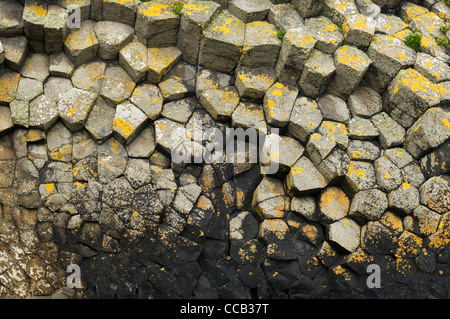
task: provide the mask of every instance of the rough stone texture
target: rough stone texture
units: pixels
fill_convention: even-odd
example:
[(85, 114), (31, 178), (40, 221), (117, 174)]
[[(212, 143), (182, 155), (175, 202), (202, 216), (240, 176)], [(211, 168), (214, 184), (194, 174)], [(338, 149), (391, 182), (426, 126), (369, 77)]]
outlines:
[(175, 44), (177, 39), (177, 31), (180, 21), (180, 17), (173, 12), (171, 7), (169, 4), (149, 2), (139, 5), (136, 16), (136, 22), (135, 27), (138, 38), (150, 47), (160, 47), (171, 46)]
[(200, 50), (198, 63), (203, 66), (214, 69), (221, 72), (230, 73), (238, 64), (241, 54), (241, 50), (244, 44), (245, 24), (239, 19), (227, 12), (220, 12), (204, 30), (200, 46)]
[(220, 6), (214, 2), (208, 1), (192, 1), (189, 3), (184, 5), (181, 15), (177, 38), (177, 46), (183, 53), (183, 60), (191, 64), (196, 65), (198, 60), (201, 39), (203, 30), (217, 12)]
[(73, 88), (65, 93), (58, 102), (59, 115), (64, 122), (68, 127), (68, 128), (74, 132), (81, 130), (84, 126), (84, 124), (93, 105), (97, 96), (94, 93), (76, 88)]
[(263, 107), (266, 120), (269, 125), (280, 127), (284, 127), (288, 125), (291, 112), (298, 93), (298, 91), (295, 87), (277, 82), (270, 87), (266, 92), (264, 96)]
[(101, 89), (100, 94), (103, 98), (109, 102), (116, 104), (123, 103), (126, 99), (130, 97), (136, 85), (132, 80), (130, 76), (120, 67), (116, 66), (112, 66), (106, 68), (104, 75)]
[(142, 80), (146, 77), (148, 66), (147, 48), (140, 42), (136, 40), (133, 40), (119, 51), (119, 63), (122, 68), (130, 75), (134, 82), (138, 82)]
[(266, 16), (270, 7), (271, 7), (271, 2), (268, 0), (258, 0), (260, 1), (252, 0), (247, 1), (237, 0), (231, 0), (228, 6), (228, 10), (235, 16), (245, 23), (249, 23), (258, 20), (263, 20)]
[(95, 34), (93, 22), (89, 21), (83, 21), (79, 30), (74, 29), (66, 38), (64, 44), (64, 51), (74, 64), (77, 66), (87, 62), (95, 57), (97, 54), (99, 46), (98, 40)]

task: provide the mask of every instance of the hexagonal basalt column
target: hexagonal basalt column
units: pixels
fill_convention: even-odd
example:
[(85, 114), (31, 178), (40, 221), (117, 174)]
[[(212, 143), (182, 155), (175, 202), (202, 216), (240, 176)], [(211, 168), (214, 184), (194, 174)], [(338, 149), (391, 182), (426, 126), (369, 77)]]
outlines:
[(74, 132), (78, 131), (82, 129), (97, 96), (95, 93), (83, 90), (77, 88), (73, 88), (64, 94), (58, 103), (59, 110), (59, 114), (62, 119), (69, 129)]
[(228, 10), (235, 16), (245, 23), (247, 23), (259, 20), (263, 20), (266, 16), (271, 4), (270, 0), (231, 0), (228, 6)]
[(315, 46), (316, 40), (308, 29), (304, 27), (300, 27), (298, 28), (289, 30), (284, 37), (279, 56), (275, 69), (279, 81), (296, 85), (305, 64), (312, 52)]
[(131, 103), (122, 103), (117, 106), (116, 111), (115, 117), (113, 121), (113, 133), (116, 134), (117, 138), (128, 144), (134, 139), (141, 130), (144, 124), (147, 119), (147, 117), (141, 110)]
[(76, 66), (83, 64), (96, 57), (98, 52), (99, 44), (98, 40), (95, 34), (94, 27), (93, 23), (90, 20), (81, 22), (81, 28), (77, 30), (74, 29), (67, 37), (64, 43), (64, 50), (67, 55)]
[(176, 44), (178, 25), (179, 27), (180, 17), (174, 13), (173, 13), (171, 5), (153, 2), (149, 2), (145, 3), (141, 3), (138, 8), (135, 27), (137, 35), (141, 42), (145, 43), (150, 47), (157, 47), (172, 46)]
[[(98, 57), (105, 60), (118, 60), (119, 51), (133, 39), (134, 29), (128, 25), (116, 22), (110, 21), (98, 21), (94, 27), (96, 36), (99, 43)], [(114, 30), (114, 32), (110, 31)]]
[(358, 86), (369, 67), (371, 63), (371, 61), (367, 54), (355, 47), (344, 45), (335, 51), (334, 56), (334, 60), (336, 68), (336, 74), (330, 82), (329, 85), (335, 90), (342, 94), (347, 95), (351, 94), (356, 87)]
[(177, 47), (183, 52), (183, 60), (192, 65), (196, 65), (198, 60), (201, 39), (203, 30), (209, 23), (213, 17), (219, 10), (220, 6), (214, 2), (210, 1), (192, 1), (185, 4), (181, 13), (180, 24), (177, 37)]
[(238, 65), (241, 67), (250, 67), (254, 68), (263, 67), (274, 68), (277, 61), (280, 49), (281, 42), (277, 37), (277, 30), (271, 23), (260, 21), (257, 21), (246, 24), (244, 43), (242, 55)]
[(103, 20), (109, 21), (113, 21), (126, 24), (131, 26), (135, 26), (136, 14), (137, 9), (140, 2), (139, 0), (103, 0), (102, 9), (102, 14)]
[(222, 72), (229, 73), (233, 72), (239, 61), (241, 54), (241, 50), (244, 44), (245, 24), (227, 11), (223, 11), (216, 16), (210, 24), (203, 32), (203, 37), (201, 41), (198, 64)]

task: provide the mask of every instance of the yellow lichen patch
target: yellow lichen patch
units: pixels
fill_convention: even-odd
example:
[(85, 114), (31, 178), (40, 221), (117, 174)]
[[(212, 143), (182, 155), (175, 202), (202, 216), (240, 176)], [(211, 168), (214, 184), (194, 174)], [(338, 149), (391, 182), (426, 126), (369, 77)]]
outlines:
[(53, 183), (48, 183), (50, 184), (45, 184), (44, 186), (47, 192), (47, 196), (48, 195), (54, 192), (55, 190), (55, 184)]
[(304, 170), (301, 168), (297, 167), (293, 167), (291, 170), (292, 174), (304, 174)]
[(387, 212), (381, 217), (380, 222), (389, 228), (393, 230), (398, 233), (404, 232), (403, 231), (403, 222), (401, 218), (390, 212)]
[(339, 219), (345, 216), (349, 208), (350, 204), (349, 199), (343, 191), (336, 187), (330, 187), (324, 191), (320, 198), (319, 204), (321, 211), (326, 212), (326, 215), (334, 219)]
[(116, 130), (120, 130), (125, 137), (127, 137), (133, 133), (134, 129), (134, 128), (131, 124), (124, 120), (120, 118), (115, 118), (113, 122), (113, 128)]
[(446, 118), (442, 119), (442, 122), (444, 126), (445, 127), (450, 130), (450, 122), (446, 119), (444, 119)]
[(364, 170), (360, 169), (356, 163), (351, 162), (348, 166), (348, 170), (347, 175), (351, 177), (355, 174), (359, 177), (361, 178), (365, 178), (365, 174)]
[(403, 188), (408, 189), (410, 188), (410, 184), (406, 181), (403, 183), (402, 184)]
[(4, 102), (9, 103), (14, 100), (18, 84), (20, 78), (20, 74), (18, 73), (10, 72), (6, 72), (4, 73), (0, 73), (0, 102)]
[(47, 14), (47, 9), (46, 9), (36, 1), (34, 2), (32, 2), (30, 6), (26, 7), (27, 9), (32, 11), (35, 14), (40, 17), (45, 17)]

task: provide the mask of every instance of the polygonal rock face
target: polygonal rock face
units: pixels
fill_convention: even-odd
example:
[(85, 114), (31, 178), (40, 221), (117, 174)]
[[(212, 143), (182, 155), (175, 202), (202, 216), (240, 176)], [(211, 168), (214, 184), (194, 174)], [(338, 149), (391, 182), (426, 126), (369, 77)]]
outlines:
[(327, 229), (328, 233), (329, 240), (337, 244), (341, 247), (350, 252), (354, 251), (358, 248), (360, 241), (360, 226), (351, 219), (345, 218), (340, 220), (329, 225)]
[(120, 67), (112, 66), (106, 68), (104, 75), (103, 82), (100, 94), (104, 99), (111, 102), (115, 104), (123, 103), (130, 96), (134, 89), (136, 85), (128, 74)]
[(375, 189), (371, 189), (358, 192), (353, 199), (352, 202), (349, 213), (350, 216), (358, 220), (378, 220), (387, 208), (388, 204), (386, 195), (382, 191)]
[(239, 60), (241, 52), (240, 51), (244, 43), (245, 27), (243, 22), (229, 13), (225, 12), (222, 12), (216, 16), (210, 24), (203, 32), (203, 36), (200, 47), (199, 60), (199, 64), (206, 67), (212, 68), (218, 71), (229, 73), (235, 68)]
[[(117, 60), (119, 51), (128, 43), (132, 40), (134, 29), (127, 25), (111, 21), (100, 21), (95, 24), (94, 28), (97, 39), (99, 43), (99, 47), (98, 56), (105, 60)], [(114, 33), (109, 32), (114, 29)]]
[(160, 114), (162, 109), (163, 99), (160, 90), (156, 86), (149, 84), (143, 84), (136, 87), (131, 96), (130, 101), (146, 114), (146, 116), (152, 120), (156, 119)]
[(289, 191), (296, 195), (304, 195), (310, 193), (314, 193), (328, 185), (323, 177), (308, 158), (303, 156), (292, 166), (290, 171), (286, 178), (286, 184)]
[(123, 140), (128, 143), (135, 138), (140, 131), (141, 127), (146, 121), (147, 117), (141, 110), (131, 103), (124, 103), (117, 105), (115, 117), (113, 121), (113, 132), (118, 134), (119, 139)]
[(97, 97), (95, 93), (90, 92), (76, 88), (67, 91), (58, 103), (59, 113), (60, 116), (67, 126), (74, 132), (78, 131), (82, 129), (90, 111)]
[(94, 29), (94, 24), (90, 21), (85, 21), (81, 23), (81, 28), (78, 30), (73, 30), (67, 37), (64, 44), (64, 50), (67, 55), (76, 66), (78, 66), (92, 59), (96, 56), (98, 51), (99, 45)]

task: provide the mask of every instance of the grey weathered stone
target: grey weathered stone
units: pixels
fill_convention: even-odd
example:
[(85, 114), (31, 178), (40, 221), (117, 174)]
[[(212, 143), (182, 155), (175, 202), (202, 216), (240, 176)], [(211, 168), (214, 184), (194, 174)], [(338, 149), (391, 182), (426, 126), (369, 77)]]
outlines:
[(22, 4), (18, 2), (12, 2), (4, 1), (0, 3), (0, 12), (2, 12), (4, 16), (0, 25), (0, 37), (12, 37), (21, 35), (23, 31), (24, 23), (23, 18), (23, 14), (24, 8)]
[(382, 100), (380, 95), (374, 90), (369, 87), (365, 86), (359, 86), (349, 97), (347, 102), (350, 110), (353, 116), (366, 117), (371, 117), (377, 113), (382, 112)]
[(326, 94), (318, 98), (318, 105), (325, 120), (335, 121), (345, 123), (349, 120), (350, 116), (349, 110), (345, 101), (336, 96), (330, 95), (331, 94)]
[(11, 113), (11, 118), (14, 125), (22, 126), (24, 127), (28, 127), (29, 119), (29, 103), (25, 101), (21, 101), (16, 99), (9, 104), (9, 106)]
[(71, 78), (73, 85), (77, 88), (94, 92), (98, 94), (100, 92), (102, 85), (105, 71), (106, 67), (106, 63), (101, 61), (91, 61), (86, 63), (79, 66), (75, 69)]
[(146, 76), (148, 68), (148, 52), (146, 46), (144, 45), (135, 38), (134, 40), (122, 48), (119, 52), (119, 63), (122, 68), (130, 75), (134, 82), (138, 82), (144, 79)]
[(44, 94), (43, 94), (31, 101), (29, 107), (30, 112), (29, 115), (29, 126), (32, 128), (36, 128), (48, 131), (58, 118), (59, 113), (57, 104)]
[(349, 165), (349, 158), (345, 151), (339, 147), (335, 147), (331, 152), (317, 167), (319, 171), (328, 183), (330, 184), (339, 182), (347, 173)]
[(245, 100), (255, 101), (259, 101), (263, 99), (265, 93), (275, 82), (277, 78), (273, 69), (267, 68), (242, 68), (237, 71), (235, 84), (241, 98)]
[(345, 39), (345, 42), (354, 45), (358, 47), (366, 47), (370, 44), (375, 33), (376, 23), (374, 19), (366, 16), (362, 14), (354, 14), (347, 16), (342, 26), (343, 30), (343, 34)]
[(351, 160), (359, 160), (364, 161), (371, 162), (377, 159), (380, 155), (381, 151), (379, 145), (376, 141), (372, 141), (356, 140), (351, 139), (348, 146), (347, 153)]
[(414, 125), (409, 128), (407, 132), (404, 147), (413, 157), (418, 158), (431, 149), (437, 147), (445, 141), (450, 135), (450, 112), (445, 108), (434, 107), (427, 110), (424, 115), (419, 118)]
[[(307, 157), (303, 156), (292, 166), (290, 171), (286, 178), (286, 185), (289, 192), (296, 196), (301, 195), (307, 195), (316, 192), (325, 187), (326, 187), (327, 183), (324, 178), (310, 160)], [(304, 176), (308, 176), (307, 178)]]
[(191, 1), (183, 6), (177, 38), (177, 47), (183, 52), (183, 60), (190, 64), (195, 65), (197, 64), (200, 47), (201, 36), (204, 29), (218, 11), (220, 7), (218, 4), (210, 1), (195, 1)]
[(235, 16), (245, 23), (248, 23), (259, 20), (263, 20), (266, 16), (271, 5), (271, 2), (268, 0), (258, 0), (260, 1), (252, 0), (247, 1), (237, 0), (231, 0), (228, 6), (228, 10)]
[(403, 180), (401, 172), (399, 168), (387, 158), (383, 156), (374, 161), (374, 165), (376, 172), (377, 183), (381, 190), (387, 192), (391, 191), (395, 189), (402, 184)]
[(379, 137), (380, 145), (384, 148), (388, 148), (401, 145), (405, 139), (405, 129), (399, 124), (395, 121), (385, 112), (381, 112), (373, 116), (371, 119), (372, 122), (377, 129), (379, 133)]
[(68, 13), (66, 9), (60, 6), (54, 5), (49, 5), (47, 15), (45, 16), (44, 31), (44, 40), (45, 42), (44, 47), (46, 54), (51, 54), (63, 51), (63, 43), (66, 37), (67, 33), (67, 27), (66, 23), (68, 18)]
[(304, 196), (302, 197), (293, 197), (291, 201), (291, 205), (290, 207), (291, 211), (292, 211), (309, 220), (313, 221), (317, 220), (317, 215), (315, 199), (313, 196)]
[(296, 85), (305, 64), (313, 51), (316, 40), (310, 30), (302, 26), (288, 31), (283, 39), (278, 60), (275, 69), (279, 81)]
[(404, 127), (407, 128), (411, 126), (428, 108), (435, 106), (440, 102), (440, 96), (441, 96), (439, 88), (425, 77), (412, 68), (405, 70), (401, 70), (393, 80), (389, 86), (385, 96), (385, 103), (387, 112), (395, 120)]
[(334, 60), (336, 69), (336, 73), (332, 80), (330, 81), (329, 86), (344, 95), (350, 95), (359, 84), (367, 71), (372, 62), (366, 53), (353, 46), (345, 45), (337, 49), (334, 53)]
[(305, 20), (305, 26), (309, 28), (314, 37), (317, 41), (315, 45), (315, 48), (327, 54), (333, 54), (336, 49), (341, 46), (344, 40), (344, 36), (342, 34), (339, 30), (339, 27), (328, 18), (324, 16), (320, 16), (316, 17), (312, 17)]
[(149, 119), (154, 120), (158, 117), (162, 110), (163, 98), (159, 89), (159, 88), (154, 85), (145, 83), (136, 87), (133, 92), (130, 98), (130, 101), (146, 114)]
[(137, 189), (151, 182), (152, 177), (150, 169), (150, 164), (147, 160), (143, 159), (129, 159), (126, 166), (125, 170), (124, 175), (130, 183), (133, 188)]
[(400, 69), (404, 69), (414, 65), (416, 58), (416, 52), (412, 49), (408, 47), (399, 39), (391, 36), (383, 35), (376, 35), (374, 38), (367, 51), (368, 55), (372, 61), (374, 67), (375, 67), (381, 72), (393, 77), (397, 74)]
[(14, 71), (19, 71), (23, 64), (25, 60), (28, 53), (28, 41), (26, 37), (22, 36), (10, 38), (0, 38), (1, 43), (2, 42), (4, 54), (5, 61), (3, 62), (10, 68)]
[(58, 77), (50, 77), (47, 81), (44, 86), (44, 93), (50, 98), (54, 101), (57, 102), (63, 97), (65, 93), (73, 88), (73, 86), (71, 80), (66, 78)]
[(306, 150), (308, 154), (308, 156), (315, 165), (319, 165), (331, 152), (336, 145), (336, 143), (328, 138), (318, 133), (313, 133), (310, 137), (308, 142), (306, 146)]
[(101, 142), (106, 140), (112, 134), (113, 130), (113, 120), (115, 116), (115, 108), (114, 108), (107, 104), (105, 100), (99, 97), (95, 102), (90, 111), (85, 123), (85, 128), (95, 140)]
[(121, 67), (117, 66), (110, 66), (106, 68), (104, 75), (103, 82), (100, 92), (100, 95), (107, 101), (114, 104), (119, 104), (123, 102), (130, 97), (136, 85), (126, 71), (124, 71)]
[(20, 71), (22, 76), (27, 77), (38, 80), (38, 81), (43, 82), (48, 78), (49, 74), (49, 58), (46, 54), (34, 53), (28, 56), (23, 65)]
[(348, 147), (348, 140), (349, 142), (347, 126), (345, 124), (337, 122), (324, 120), (318, 129), (318, 133), (337, 143), (340, 148), (345, 149)]
[(262, 21), (255, 21), (246, 24), (245, 29), (244, 41), (242, 54), (239, 61), (239, 67), (249, 67), (253, 68), (264, 67), (275, 68), (279, 54), (281, 43), (277, 36), (277, 29), (270, 23)]
[(7, 130), (12, 128), (14, 124), (11, 117), (11, 111), (8, 107), (2, 106), (0, 108), (0, 132), (2, 133), (6, 131)]
[(274, 126), (280, 127), (284, 127), (288, 125), (291, 112), (295, 101), (297, 97), (298, 92), (297, 88), (290, 85), (286, 85), (282, 83), (278, 82), (270, 87), (266, 92), (263, 102), (263, 108), (267, 123)]
[(264, 118), (264, 111), (262, 106), (252, 103), (240, 102), (233, 112), (231, 117), (232, 127), (239, 127), (245, 129), (252, 128), (261, 133), (267, 133), (267, 125)]
[(146, 122), (147, 118), (146, 114), (133, 104), (125, 102), (118, 105), (117, 104), (115, 117), (113, 121), (113, 133), (116, 134), (117, 138), (122, 141), (128, 144), (131, 141), (137, 136), (142, 129), (143, 124)]
[(379, 136), (378, 130), (377, 130), (369, 119), (366, 119), (358, 117), (354, 117), (354, 118), (350, 120), (348, 124), (349, 134), (349, 138), (355, 139), (368, 140), (376, 138)]
[(323, 8), (324, 4), (323, 0), (314, 1), (310, 0), (292, 0), (292, 4), (296, 6), (296, 9), (303, 18), (305, 18), (315, 16), (319, 14)]
[(23, 17), (23, 24), (25, 36), (29, 39), (35, 41), (41, 41), (40, 45), (35, 47), (38, 51), (43, 52), (44, 46), (42, 42), (44, 39), (44, 25), (46, 20), (45, 17), (47, 14), (48, 9), (48, 5), (44, 0), (35, 1), (27, 0), (24, 5), (22, 19)]
[(129, 157), (143, 158), (147, 158), (154, 152), (155, 148), (155, 131), (153, 126), (149, 126), (144, 128), (140, 134), (132, 141), (127, 145), (127, 152)]
[[(99, 43), (98, 56), (105, 60), (117, 60), (119, 55), (119, 51), (133, 39), (134, 30), (131, 26), (124, 24), (112, 21), (100, 21), (95, 24), (94, 28), (97, 39)], [(115, 32), (111, 32), (112, 29)]]
[(449, 209), (450, 201), (450, 190), (448, 178), (445, 174), (441, 176), (433, 177), (428, 179), (419, 189), (420, 193), (420, 203), (426, 206), (436, 212), (440, 214), (444, 214)]
[(155, 128), (156, 146), (160, 148), (165, 152), (169, 154), (181, 143), (186, 139), (186, 128), (182, 124), (166, 119), (159, 119), (155, 121)]
[(313, 133), (319, 126), (323, 118), (320, 110), (318, 107), (317, 102), (311, 99), (303, 97), (300, 97), (295, 100), (294, 106), (292, 109), (291, 115), (289, 119), (288, 130), (290, 134), (299, 139), (302, 143), (306, 143), (309, 139), (309, 135)]
[(302, 74), (298, 83), (302, 92), (307, 96), (314, 98), (320, 96), (324, 92), (329, 81), (335, 72), (335, 67), (333, 58), (329, 55), (322, 52), (318, 50), (314, 50), (309, 58), (306, 62), (303, 69)]
[(367, 162), (357, 161), (350, 161), (347, 172), (345, 177), (345, 181), (346, 187), (348, 191), (354, 194), (358, 193), (360, 191), (371, 189), (376, 187), (376, 181), (375, 170), (372, 164)]
[[(111, 137), (98, 147), (98, 179), (100, 183), (106, 184), (111, 182), (123, 174), (128, 160), (127, 153), (125, 147), (118, 141), (113, 137)], [(111, 196), (118, 195), (117, 193)], [(127, 196), (125, 193), (123, 196)], [(105, 189), (104, 192), (105, 195)]]
[(64, 51), (74, 64), (77, 66), (87, 62), (97, 56), (99, 45), (97, 38), (95, 34), (94, 25), (90, 20), (81, 22), (81, 28), (72, 30), (70, 34), (66, 38), (64, 44)]
[(353, 252), (359, 247), (360, 243), (360, 226), (351, 219), (345, 218), (331, 224), (327, 226), (328, 237), (330, 241), (335, 243), (349, 252)]
[(173, 12), (171, 7), (169, 4), (148, 2), (149, 3), (141, 3), (139, 6), (136, 17), (136, 22), (135, 27), (138, 38), (139, 38), (150, 47), (156, 47), (173, 46), (176, 42), (178, 25), (179, 27), (180, 17)]
[(353, 197), (351, 207), (350, 205), (349, 215), (356, 220), (362, 222), (368, 221), (372, 221), (380, 219), (383, 214), (388, 207), (388, 200), (386, 194), (381, 191), (377, 189), (367, 189), (359, 192)]
[(217, 87), (211, 86), (210, 89), (205, 89), (200, 93), (199, 100), (200, 104), (205, 108), (214, 119), (221, 121), (228, 121), (239, 102), (239, 95), (237, 90), (235, 86)]
[(245, 24), (227, 11), (223, 11), (218, 14), (204, 30), (200, 46), (200, 52), (198, 61), (199, 65), (221, 72), (230, 73), (234, 70), (238, 63), (241, 55), (241, 50), (244, 43), (245, 28)]
[(74, 132), (78, 131), (82, 129), (92, 107), (97, 97), (95, 93), (76, 88), (72, 88), (64, 94), (58, 102), (59, 115), (70, 130)]
[(44, 92), (42, 82), (39, 81), (34, 79), (22, 77), (21, 78), (18, 85), (16, 95), (16, 99), (28, 102), (32, 100), (36, 97), (40, 95)]
[(393, 211), (403, 215), (412, 213), (412, 212), (420, 203), (420, 199), (419, 192), (417, 188), (407, 182), (405, 182), (396, 189), (392, 191), (388, 194), (388, 203), (389, 209)]
[(74, 69), (74, 65), (64, 52), (55, 53), (49, 56), (49, 70), (50, 76), (62, 77), (69, 78), (72, 76)]
[(340, 0), (336, 1), (332, 0), (326, 0), (322, 10), (322, 15), (326, 16), (336, 24), (341, 26), (345, 21), (348, 16), (359, 13), (354, 1), (348, 1)]
[(289, 4), (285, 3), (281, 3), (279, 4), (275, 4), (270, 7), (267, 18), (270, 23), (274, 25), (278, 29), (280, 29), (286, 32), (291, 29), (294, 29), (303, 25), (304, 25), (304, 21), (297, 11), (292, 8)]
[(450, 80), (450, 68), (447, 64), (440, 60), (436, 58), (425, 53), (421, 52), (417, 54), (417, 58), (415, 62), (414, 67), (418, 72), (426, 77), (431, 81), (437, 83)]
[(164, 98), (168, 100), (173, 100), (185, 97), (194, 93), (196, 89), (195, 85), (196, 75), (196, 67), (185, 63), (184, 62), (180, 62), (168, 73), (162, 78), (158, 85)]
[(112, 21), (127, 24), (131, 26), (134, 26), (136, 18), (136, 12), (138, 9), (139, 0), (104, 0), (102, 6), (102, 16), (103, 20)]
[[(303, 155), (304, 147), (296, 140), (290, 137), (284, 136), (280, 136), (276, 134), (270, 134), (265, 138), (260, 157), (260, 162), (262, 166), (273, 166), (277, 168), (275, 174), (281, 176), (287, 173), (295, 162)], [(264, 169), (260, 170), (264, 173)]]
[(165, 104), (161, 113), (164, 117), (177, 122), (184, 124), (186, 124), (198, 104), (196, 97), (190, 97), (192, 98), (187, 98), (170, 102)]

